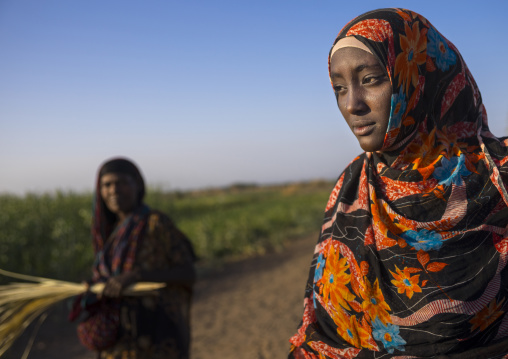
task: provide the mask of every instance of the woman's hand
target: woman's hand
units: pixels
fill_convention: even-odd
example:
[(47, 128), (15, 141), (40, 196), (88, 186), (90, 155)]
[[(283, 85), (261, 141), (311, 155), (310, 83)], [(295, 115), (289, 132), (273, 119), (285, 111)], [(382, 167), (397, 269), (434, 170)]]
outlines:
[(114, 277), (109, 278), (105, 285), (102, 295), (113, 298), (117, 298), (121, 296), (124, 289), (130, 285), (138, 281), (138, 276), (136, 272), (132, 271), (130, 272), (126, 272)]

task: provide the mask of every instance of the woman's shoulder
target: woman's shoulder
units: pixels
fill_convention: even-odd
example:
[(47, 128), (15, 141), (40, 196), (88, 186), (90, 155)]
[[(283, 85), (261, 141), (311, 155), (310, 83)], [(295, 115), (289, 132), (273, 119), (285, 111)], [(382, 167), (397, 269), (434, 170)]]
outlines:
[(165, 213), (159, 210), (155, 209), (150, 209), (150, 211), (148, 215), (148, 222), (149, 228), (164, 226), (168, 226), (170, 227), (174, 226), (174, 224), (170, 217)]
[(149, 236), (153, 236), (157, 237), (162, 236), (174, 236), (174, 232), (179, 232), (171, 218), (165, 213), (161, 211), (155, 209), (150, 209), (147, 219), (146, 227), (146, 231)]
[(151, 210), (148, 216), (147, 231), (147, 238), (149, 238), (151, 242), (155, 242), (167, 247), (168, 251), (172, 252), (173, 254), (180, 251), (187, 253), (188, 252), (193, 261), (196, 259), (192, 244), (185, 234), (179, 230), (168, 215), (158, 210)]
[(187, 240), (187, 238), (177, 227), (171, 218), (165, 213), (161, 211), (155, 209), (151, 209), (148, 217), (147, 224), (148, 234), (157, 235), (155, 236), (161, 235), (166, 237), (168, 236), (174, 239), (178, 238)]

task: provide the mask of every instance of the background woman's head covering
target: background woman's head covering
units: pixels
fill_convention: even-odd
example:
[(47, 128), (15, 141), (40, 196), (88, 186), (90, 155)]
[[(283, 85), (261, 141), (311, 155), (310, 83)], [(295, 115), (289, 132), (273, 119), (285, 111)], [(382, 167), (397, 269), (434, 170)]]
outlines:
[(111, 173), (119, 173), (128, 175), (132, 177), (136, 182), (138, 186), (140, 191), (137, 199), (141, 202), (145, 194), (145, 187), (144, 180), (139, 170), (133, 162), (125, 158), (115, 158), (104, 162), (100, 168), (98, 175), (98, 179), (100, 182), (100, 179), (103, 175)]
[[(354, 37), (366, 46), (378, 59), (388, 73), (392, 86), (391, 114), (382, 150), (399, 150), (412, 141), (417, 131), (422, 130), (430, 134), (434, 128), (443, 132), (454, 132), (459, 123), (468, 130), (466, 135), (475, 136), (478, 129), (488, 133), (487, 119), (478, 88), (463, 59), (453, 44), (436, 30), (426, 18), (414, 12), (403, 9), (380, 9), (363, 14), (354, 19), (341, 30), (334, 43), (335, 44), (345, 38)], [(334, 47), (332, 47), (328, 61), (330, 62)]]
[(97, 174), (96, 185), (94, 209), (94, 215), (93, 219), (92, 232), (94, 239), (94, 248), (96, 252), (101, 249), (114, 228), (116, 217), (107, 207), (102, 198), (100, 191), (100, 180), (105, 174), (114, 173), (125, 174), (130, 176), (136, 181), (139, 190), (138, 197), (138, 205), (141, 205), (145, 194), (145, 185), (143, 177), (137, 166), (130, 160), (118, 157), (110, 159), (104, 162), (100, 167)]

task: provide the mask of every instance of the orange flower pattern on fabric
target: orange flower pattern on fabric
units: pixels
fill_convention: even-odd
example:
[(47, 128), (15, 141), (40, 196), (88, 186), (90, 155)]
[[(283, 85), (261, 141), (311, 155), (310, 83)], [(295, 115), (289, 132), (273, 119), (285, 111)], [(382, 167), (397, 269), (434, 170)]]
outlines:
[(400, 37), (400, 45), (403, 51), (396, 57), (395, 64), (395, 76), (399, 76), (398, 81), (398, 85), (403, 87), (406, 93), (408, 93), (410, 84), (411, 85), (416, 88), (418, 81), (418, 66), (426, 63), (426, 49), (427, 45), (426, 28), (420, 32), (418, 26), (418, 22), (415, 22), (411, 28), (406, 22), (405, 25), (405, 32), (406, 36), (402, 35)]
[(385, 324), (390, 323), (390, 317), (388, 311), (392, 310), (390, 307), (385, 301), (384, 296), (382, 292), (379, 287), (378, 279), (376, 279), (372, 285), (367, 278), (365, 280), (365, 291), (361, 292), (361, 295), (364, 301), (362, 303), (362, 309), (364, 313), (368, 314), (372, 323), (377, 317)]
[(402, 272), (396, 265), (395, 268), (397, 273), (395, 273), (390, 270), (390, 274), (391, 273), (395, 279), (390, 281), (397, 287), (398, 293), (405, 293), (410, 300), (414, 293), (421, 293), (422, 291), (421, 287), (418, 285), (419, 281), (419, 275), (411, 276), (411, 272), (406, 267)]
[(337, 333), (350, 344), (357, 348), (362, 348), (377, 349), (377, 346), (372, 338), (372, 331), (368, 324), (364, 320), (361, 324), (357, 319), (355, 315), (349, 317), (342, 312), (335, 312), (332, 316), (337, 327)]
[(480, 331), (484, 331), (502, 315), (506, 312), (501, 309), (505, 299), (503, 298), (498, 304), (494, 298), (489, 305), (484, 308), (473, 317), (470, 321), (471, 325), (472, 323), (471, 332), (472, 332), (479, 328)]
[(337, 253), (333, 245), (330, 245), (326, 257), (326, 265), (323, 271), (322, 278), (317, 281), (317, 283), (320, 288), (320, 292), (325, 300), (329, 300), (332, 305), (336, 306), (337, 304), (349, 310), (351, 309), (347, 302), (354, 300), (355, 296), (350, 291), (346, 285), (351, 281), (350, 274), (345, 272), (350, 268), (346, 258), (340, 258), (339, 253)]
[(427, 46), (427, 38), (425, 28), (421, 33), (418, 29), (418, 23), (415, 22), (411, 29), (407, 23), (403, 24), (406, 28), (405, 34), (408, 36), (400, 35), (400, 46), (403, 52), (399, 54), (395, 60), (395, 76), (399, 76), (398, 85), (403, 87), (406, 93), (408, 93), (410, 84), (415, 88), (418, 83), (418, 66), (424, 64), (427, 58), (427, 54), (426, 50)]

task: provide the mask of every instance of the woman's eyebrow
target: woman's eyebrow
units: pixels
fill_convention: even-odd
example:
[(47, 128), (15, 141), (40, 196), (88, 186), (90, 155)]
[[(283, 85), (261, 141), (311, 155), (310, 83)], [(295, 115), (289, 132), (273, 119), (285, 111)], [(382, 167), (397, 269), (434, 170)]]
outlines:
[[(382, 70), (384, 69), (378, 64), (361, 64), (359, 65), (352, 70), (357, 73), (358, 73), (366, 69), (370, 69), (383, 71)], [(331, 71), (330, 73), (330, 77), (333, 78), (342, 78), (343, 76), (341, 72), (335, 72)]]
[(366, 69), (377, 69), (382, 70), (382, 68), (379, 64), (375, 63), (377, 64), (362, 64), (358, 66), (353, 70), (356, 72), (360, 72)]

